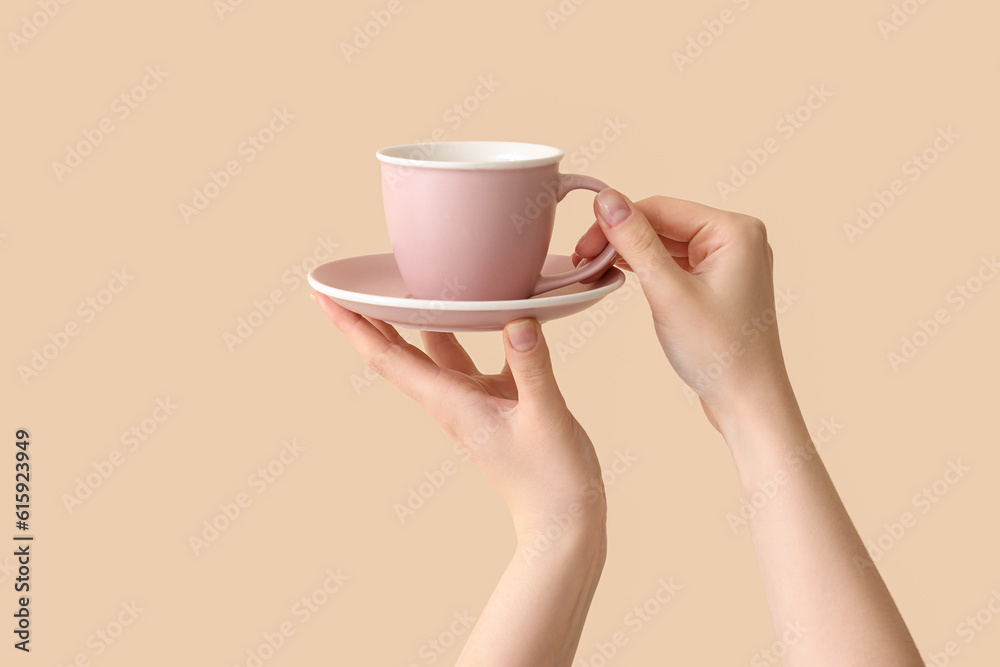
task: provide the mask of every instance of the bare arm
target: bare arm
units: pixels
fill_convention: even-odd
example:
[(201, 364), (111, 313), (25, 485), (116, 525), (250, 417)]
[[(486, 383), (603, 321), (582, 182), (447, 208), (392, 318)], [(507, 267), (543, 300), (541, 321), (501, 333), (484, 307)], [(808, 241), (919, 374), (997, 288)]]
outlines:
[(579, 531), (574, 528), (574, 534), (560, 534), (548, 549), (539, 550), (529, 541), (521, 544), (484, 610), (457, 663), (457, 667), (532, 667), (540, 665), (563, 667), (571, 666), (591, 602), (604, 564), (605, 544), (603, 530)]
[(577, 246), (577, 257), (592, 258), (608, 239), (637, 275), (650, 304), (656, 334), (672, 366), (701, 399), (707, 417), (723, 435), (735, 461), (745, 499), (778, 475), (786, 481), (751, 520), (751, 528), (775, 629), (780, 636), (790, 624), (802, 631), (785, 656), (787, 666), (922, 666), (917, 649), (879, 573), (872, 563), (811, 441), (789, 383), (778, 338), (772, 275), (773, 255), (763, 223), (754, 218), (672, 198), (654, 196), (634, 204), (613, 190), (603, 191), (594, 207), (598, 222)]
[(606, 504), (599, 462), (589, 437), (569, 411), (554, 378), (548, 349), (536, 320), (522, 320), (508, 325), (503, 334), (507, 365), (498, 375), (482, 375), (453, 334), (423, 332), (424, 352), (409, 344), (390, 325), (351, 313), (324, 296), (315, 293), (314, 298), (332, 322), (345, 333), (369, 365), (423, 406), (451, 437), (457, 449), (483, 472), (509, 506), (517, 538), (517, 551), (472, 630), (457, 664), (463, 667), (570, 667), (606, 557)]
[(919, 666), (923, 664), (908, 630), (879, 573), (872, 562), (810, 438), (790, 386), (775, 387), (775, 394), (748, 403), (719, 424), (734, 457), (745, 502), (767, 482), (781, 481), (774, 495), (754, 513), (750, 527), (777, 636), (794, 627), (798, 636), (787, 645), (786, 665), (842, 665)]

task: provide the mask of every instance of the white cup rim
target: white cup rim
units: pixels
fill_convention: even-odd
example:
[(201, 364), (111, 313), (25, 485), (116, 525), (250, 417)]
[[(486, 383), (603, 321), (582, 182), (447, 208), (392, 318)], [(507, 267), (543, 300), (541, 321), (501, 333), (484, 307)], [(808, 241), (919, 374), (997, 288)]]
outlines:
[(382, 163), (419, 168), (479, 170), (518, 169), (558, 164), (566, 154), (556, 147), (530, 143), (499, 141), (451, 141), (447, 142), (429, 142), (422, 144), (407, 144), (388, 147), (378, 150), (375, 155)]

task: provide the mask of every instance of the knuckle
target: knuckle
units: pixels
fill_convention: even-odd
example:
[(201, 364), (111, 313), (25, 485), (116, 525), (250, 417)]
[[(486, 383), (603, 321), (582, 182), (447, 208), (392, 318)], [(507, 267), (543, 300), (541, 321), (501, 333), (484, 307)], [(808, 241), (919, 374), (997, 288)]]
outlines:
[(760, 249), (767, 253), (768, 242), (766, 226), (760, 219), (750, 216), (740, 215), (732, 221), (731, 226), (732, 232), (735, 238), (739, 240), (741, 246), (747, 249)]
[(653, 195), (634, 202), (639, 209), (646, 210), (650, 208), (655, 209), (667, 204), (671, 199), (663, 195)]
[(641, 256), (648, 256), (656, 254), (662, 246), (658, 236), (650, 230), (648, 233), (643, 233), (633, 240), (632, 247), (634, 254)]
[(767, 235), (766, 225), (758, 218), (747, 216), (744, 224), (745, 232), (752, 238), (759, 239), (766, 243)]
[(547, 360), (542, 359), (540, 360), (533, 360), (522, 365), (519, 370), (519, 374), (521, 378), (529, 383), (536, 384), (545, 381), (550, 373), (550, 365)]
[(384, 353), (378, 353), (366, 359), (366, 364), (369, 369), (381, 376), (385, 376), (388, 368), (388, 361)]
[(731, 229), (748, 233), (766, 233), (766, 227), (762, 220), (754, 216), (737, 212), (726, 211), (720, 220), (725, 226)]
[(400, 354), (400, 347), (394, 343), (389, 343), (381, 350), (366, 359), (367, 366), (374, 372), (381, 376), (385, 377), (390, 371), (394, 358)]

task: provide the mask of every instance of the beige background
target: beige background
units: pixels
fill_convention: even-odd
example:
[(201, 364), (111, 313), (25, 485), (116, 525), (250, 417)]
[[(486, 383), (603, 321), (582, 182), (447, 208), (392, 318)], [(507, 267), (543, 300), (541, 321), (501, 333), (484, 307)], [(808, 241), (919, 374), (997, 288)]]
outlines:
[[(453, 663), (467, 630), (441, 655), (426, 642), (449, 642), (454, 613), (478, 614), (511, 554), (513, 539), (506, 509), (478, 472), (465, 464), (402, 526), (392, 507), (456, 454), (433, 422), (380, 378), (368, 382), (362, 362), (316, 308), (292, 270), (307, 271), (322, 237), (338, 257), (386, 251), (375, 149), (428, 138), (438, 128), (450, 139), (507, 139), (555, 144), (568, 151), (564, 169), (598, 175), (635, 198), (662, 193), (751, 213), (767, 221), (776, 257), (776, 285), (796, 298), (779, 320), (788, 364), (809, 424), (839, 423), (823, 454), (864, 539), (892, 544), (877, 562), (925, 654), (954, 641), (961, 651), (948, 664), (983, 665), (1000, 653), (1000, 618), (969, 637), (958, 627), (998, 590), (997, 326), (1000, 280), (989, 281), (960, 311), (948, 295), (1000, 249), (995, 201), (998, 145), (996, 2), (929, 2), (885, 39), (878, 22), (892, 17), (893, 2), (610, 2), (562, 3), (566, 20), (551, 24), (558, 2), (409, 1), (349, 63), (341, 49), (389, 2), (282, 3), (247, 0), (222, 13), (211, 0), (164, 3), (11, 1), (2, 10), (3, 139), (0, 274), (4, 312), (0, 499), (12, 505), (14, 430), (27, 427), (32, 435), (32, 654), (12, 650), (13, 559), (0, 557), (3, 664), (112, 665), (254, 664), (247, 654), (287, 622), (295, 631), (264, 664), (423, 665)], [(663, 359), (643, 299), (630, 281), (615, 314), (597, 326), (586, 312), (545, 326), (567, 401), (588, 430), (606, 467), (625, 451), (638, 460), (608, 487), (610, 552), (575, 664), (603, 665), (594, 645), (625, 629), (629, 641), (608, 664), (772, 664), (760, 653), (774, 642), (747, 528), (732, 531), (725, 518), (740, 502), (728, 453)], [(575, 194), (561, 208), (553, 248), (567, 253), (590, 220), (590, 197)], [(781, 148), (725, 202), (716, 183), (772, 136)], [(907, 191), (853, 244), (843, 229), (897, 178)], [(887, 358), (939, 308), (950, 318), (912, 360), (894, 371)], [(654, 595), (661, 577), (681, 585), (682, 591), (636, 634), (624, 616)], [(52, 167), (104, 119), (115, 128), (61, 182)], [(231, 160), (241, 169), (208, 207), (186, 223), (180, 211)], [(252, 502), (197, 556), (188, 542), (243, 492)], [(726, 8), (732, 22), (681, 72), (673, 57)], [(914, 183), (902, 169), (949, 126), (959, 139)], [(132, 452), (119, 438), (168, 398), (179, 407)], [(233, 351), (224, 337), (277, 289), (281, 304)], [(292, 607), (339, 570), (350, 579), (303, 623)], [(814, 85), (833, 94), (789, 139), (775, 125), (807, 101)], [(924, 513), (913, 499), (958, 461), (970, 470)], [(286, 440), (305, 448), (260, 494), (250, 475), (279, 455)], [(275, 108), (295, 115), (252, 162), (239, 146), (270, 123)], [(64, 499), (117, 450), (122, 464), (70, 512)], [(26, 382), (19, 370), (73, 322), (80, 331)], [(498, 334), (461, 336), (486, 369), (502, 364)], [(133, 600), (143, 611), (109, 646), (97, 638)], [(120, 95), (132, 96), (150, 66), (164, 77), (122, 118)], [(882, 535), (906, 511), (917, 519), (898, 540)], [(116, 294), (104, 290), (121, 269), (134, 278)], [(473, 100), (481, 76), (500, 85)], [(13, 546), (12, 506), (0, 540)], [(89, 322), (88, 297), (107, 302)], [(609, 120), (628, 127), (601, 138)]]

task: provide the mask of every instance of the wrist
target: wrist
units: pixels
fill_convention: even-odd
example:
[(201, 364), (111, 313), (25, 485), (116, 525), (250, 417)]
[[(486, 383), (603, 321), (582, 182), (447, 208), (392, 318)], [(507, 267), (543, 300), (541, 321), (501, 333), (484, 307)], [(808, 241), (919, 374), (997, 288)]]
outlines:
[(763, 478), (767, 478), (790, 466), (798, 467), (816, 455), (807, 427), (787, 376), (782, 376), (734, 399), (722, 410), (714, 414), (720, 431), (728, 445), (742, 483), (746, 486), (755, 486)]
[(727, 390), (723, 395), (702, 399), (711, 411), (716, 426), (730, 447), (738, 446), (750, 435), (767, 429), (800, 413), (789, 378), (783, 368), (770, 371), (756, 371), (752, 379), (748, 378)]
[(598, 585), (606, 561), (607, 547), (606, 533), (596, 534), (592, 533), (580, 534), (567, 534), (546, 542), (531, 540), (522, 543), (519, 539), (517, 550), (512, 560), (512, 565), (524, 572), (534, 572), (548, 581), (561, 581), (567, 594), (570, 590), (578, 592), (583, 598), (589, 598)]
[(606, 516), (603, 506), (599, 508), (588, 507), (576, 512), (572, 506), (567, 511), (551, 516), (541, 521), (536, 520), (527, 525), (516, 526), (517, 544), (517, 556), (529, 563), (543, 561), (560, 563), (570, 560), (592, 566), (596, 564), (599, 573), (604, 563), (607, 545)]

